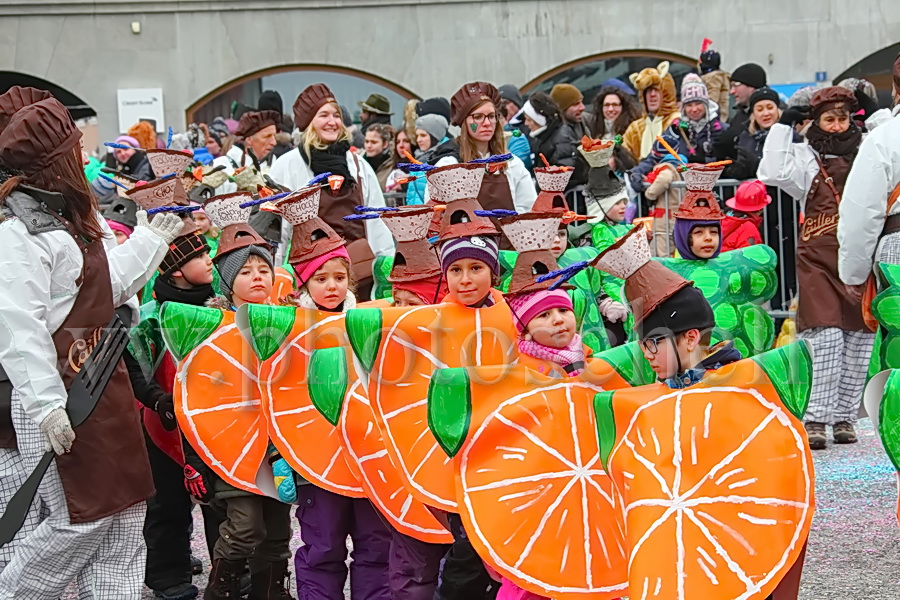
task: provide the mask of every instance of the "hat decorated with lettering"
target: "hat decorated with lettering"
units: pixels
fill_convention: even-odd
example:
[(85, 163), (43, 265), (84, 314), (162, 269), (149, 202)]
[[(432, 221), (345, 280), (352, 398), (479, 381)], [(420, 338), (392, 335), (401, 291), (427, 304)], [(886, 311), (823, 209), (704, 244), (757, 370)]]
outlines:
[[(131, 199), (143, 210), (149, 210), (167, 207), (186, 207), (190, 204), (180, 178), (173, 176), (160, 178), (134, 187), (126, 192), (126, 196)], [(195, 232), (199, 229), (188, 211), (179, 213), (184, 222), (184, 226), (178, 236), (184, 236)]]
[(495, 236), (499, 233), (496, 227), (488, 217), (476, 214), (484, 209), (477, 199), (485, 173), (485, 165), (478, 163), (459, 163), (431, 169), (425, 173), (432, 200), (436, 203), (445, 205), (442, 216), (439, 237), (440, 243), (455, 238), (475, 235), (484, 236)]
[(249, 224), (249, 220), (252, 210), (252, 206), (243, 207), (240, 205), (253, 201), (253, 197), (244, 191), (211, 197), (203, 203), (202, 208), (214, 225), (221, 231), (217, 253), (214, 262), (224, 255), (236, 250), (252, 245), (258, 245), (268, 248), (268, 244)]
[(185, 151), (169, 149), (147, 149), (146, 153), (155, 177), (159, 178), (172, 173), (176, 173), (179, 177), (182, 176), (188, 167), (193, 161), (193, 157), (192, 153)]
[(510, 282), (507, 294), (512, 295), (527, 293), (550, 288), (553, 284), (552, 280), (538, 282), (537, 278), (558, 269), (557, 262), (550, 251), (561, 222), (560, 215), (556, 213), (528, 213), (500, 218), (500, 226), (518, 254)]
[(627, 200), (627, 194), (624, 183), (618, 178), (609, 166), (609, 162), (613, 155), (615, 142), (611, 140), (597, 140), (584, 137), (578, 149), (580, 154), (584, 157), (590, 168), (586, 188), (586, 203), (589, 216), (596, 218), (603, 218), (614, 205), (623, 200)]
[(427, 241), (429, 224), (434, 210), (431, 206), (419, 206), (409, 209), (381, 213), (381, 218), (393, 235), (397, 242), (392, 270), (387, 280), (393, 284), (414, 282), (441, 276), (441, 264), (437, 253), (431, 244)]
[(724, 169), (724, 165), (712, 166), (700, 164), (689, 164), (682, 175), (686, 185), (687, 190), (678, 209), (674, 214), (675, 218), (697, 221), (718, 221), (725, 219), (713, 191), (715, 185)]
[(340, 236), (322, 219), (318, 215), (322, 186), (317, 184), (300, 189), (274, 202), (262, 205), (261, 209), (278, 213), (292, 225), (291, 249), (288, 260), (296, 272), (301, 284), (305, 283), (320, 266), (332, 258), (343, 257), (349, 261), (344, 239)]

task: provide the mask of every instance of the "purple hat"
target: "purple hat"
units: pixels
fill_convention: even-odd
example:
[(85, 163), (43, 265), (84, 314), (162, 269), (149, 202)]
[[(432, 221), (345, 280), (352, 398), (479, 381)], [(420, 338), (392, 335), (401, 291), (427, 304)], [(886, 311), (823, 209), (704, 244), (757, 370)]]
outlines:
[(721, 225), (721, 221), (717, 220), (706, 221), (682, 219), (675, 217), (674, 238), (677, 251), (682, 258), (688, 260), (706, 260), (699, 258), (691, 249), (691, 234), (693, 227), (714, 226), (719, 229), (719, 243), (715, 253), (711, 258), (718, 256), (721, 251), (722, 244)]
[(497, 240), (490, 236), (469, 236), (451, 239), (443, 243), (440, 248), (441, 269), (445, 274), (453, 262), (463, 259), (470, 259), (482, 261), (488, 266), (495, 275), (499, 274), (499, 246)]

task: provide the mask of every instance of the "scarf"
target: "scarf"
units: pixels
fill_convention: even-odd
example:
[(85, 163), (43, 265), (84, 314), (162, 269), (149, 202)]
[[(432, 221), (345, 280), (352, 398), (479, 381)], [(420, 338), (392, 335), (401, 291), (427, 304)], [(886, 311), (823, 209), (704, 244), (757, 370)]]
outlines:
[(378, 168), (383, 164), (391, 157), (389, 153), (386, 149), (385, 151), (373, 157), (370, 157), (364, 154), (364, 159), (369, 163), (373, 170), (377, 172)]
[(216, 295), (211, 284), (197, 286), (190, 289), (183, 289), (175, 287), (160, 276), (155, 280), (153, 288), (153, 295), (159, 304), (162, 304), (169, 301), (196, 306), (204, 306), (207, 301)]
[(852, 120), (847, 131), (840, 133), (831, 133), (823, 131), (814, 121), (810, 126), (806, 134), (809, 145), (821, 156), (829, 155), (845, 157), (855, 157), (862, 140), (862, 131)]
[(519, 351), (524, 354), (559, 365), (571, 378), (583, 372), (585, 359), (581, 336), (576, 333), (569, 345), (561, 349), (544, 346), (532, 340), (520, 339), (518, 343)]
[(347, 141), (340, 141), (330, 145), (323, 150), (313, 147), (310, 148), (310, 154), (305, 157), (306, 161), (314, 175), (319, 175), (327, 172), (344, 177), (344, 181), (345, 185), (354, 185), (355, 181), (350, 172), (346, 155), (350, 148), (350, 143)]

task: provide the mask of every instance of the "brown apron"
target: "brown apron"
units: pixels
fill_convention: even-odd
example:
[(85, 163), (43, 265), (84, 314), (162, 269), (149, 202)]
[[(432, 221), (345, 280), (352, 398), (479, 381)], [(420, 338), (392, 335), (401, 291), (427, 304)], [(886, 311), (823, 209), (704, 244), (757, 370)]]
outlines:
[[(56, 456), (56, 460), (72, 523), (88, 523), (117, 513), (154, 495), (154, 487), (147, 452), (131, 385), (124, 362), (120, 359), (107, 387), (89, 418), (75, 430), (76, 438), (70, 453)], [(74, 230), (71, 224), (61, 219), (83, 253), (84, 265), (79, 278), (81, 285), (70, 313), (53, 336), (58, 361), (57, 365), (66, 388), (70, 387), (84, 360), (113, 316), (114, 310), (108, 260), (102, 240), (85, 244)]]
[[(509, 184), (509, 180), (503, 171), (495, 174), (488, 172), (484, 176), (480, 190), (477, 198), (482, 207), (486, 210), (515, 210), (514, 202)], [(501, 234), (500, 245), (500, 250), (514, 250), (506, 236)]]
[(846, 181), (852, 163), (842, 157), (826, 159), (808, 192), (805, 211), (805, 217), (797, 247), (797, 275), (799, 292), (797, 322), (798, 332), (817, 327), (834, 327), (847, 331), (867, 331), (862, 315), (861, 301), (853, 299), (846, 291), (838, 276), (837, 264), (838, 254), (837, 228), (840, 193)]

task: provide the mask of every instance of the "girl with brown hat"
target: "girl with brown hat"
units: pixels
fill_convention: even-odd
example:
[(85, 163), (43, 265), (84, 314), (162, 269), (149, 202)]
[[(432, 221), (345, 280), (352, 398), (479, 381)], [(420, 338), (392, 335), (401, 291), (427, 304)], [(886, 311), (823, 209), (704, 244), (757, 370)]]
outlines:
[[(502, 101), (498, 89), (489, 83), (473, 81), (462, 86), (451, 98), (451, 124), (462, 128), (459, 137), (440, 146), (437, 155), (442, 157), (434, 164), (439, 167), (507, 153), (507, 147), (502, 126), (498, 126), (499, 112)], [(520, 159), (514, 156), (497, 172), (491, 172), (485, 175), (477, 199), (486, 210), (500, 209), (515, 210), (520, 213), (529, 211), (536, 200), (537, 194), (529, 173)]]
[(759, 179), (764, 183), (775, 186), (798, 201), (805, 216), (797, 246), (798, 311), (797, 324), (800, 337), (811, 341), (815, 349), (813, 385), (806, 422), (811, 449), (826, 448), (825, 425), (832, 425), (834, 443), (856, 443), (857, 437), (854, 429), (874, 338), (863, 320), (860, 293), (845, 286), (838, 277), (838, 210), (847, 177), (862, 142), (862, 132), (850, 117), (857, 111), (857, 101), (853, 93), (844, 88), (834, 86), (817, 91), (810, 103), (813, 121), (807, 133), (807, 143), (792, 143), (793, 131), (787, 124), (773, 124), (766, 139), (758, 173)]
[(0, 575), (0, 598), (58, 598), (76, 578), (89, 582), (93, 597), (135, 599), (141, 596), (146, 552), (142, 530), (147, 500), (154, 492), (147, 454), (126, 368), (120, 362), (87, 420), (74, 431), (68, 414), (69, 390), (99, 334), (113, 318), (114, 310), (137, 292), (159, 264), (183, 223), (177, 215), (164, 215), (149, 223), (145, 212), (138, 213), (136, 228), (128, 241), (120, 245), (100, 215), (82, 169), (81, 136), (66, 108), (47, 92), (15, 86), (0, 97), (0, 162), (18, 173), (0, 185), (0, 204), (8, 216), (0, 226), (0, 243), (7, 251), (0, 275), (0, 322), (3, 330), (0, 362), (11, 383), (12, 424), (25, 471), (33, 471), (49, 447), (57, 454), (37, 492), (49, 513), (42, 523), (19, 540), (12, 559)]
[[(385, 203), (380, 184), (371, 166), (351, 150), (351, 133), (343, 123), (341, 110), (331, 90), (325, 84), (313, 84), (301, 92), (293, 106), (295, 124), (303, 132), (300, 146), (276, 159), (269, 174), (276, 183), (292, 190), (303, 188), (312, 178), (326, 173), (343, 178), (337, 186), (324, 188), (318, 215), (347, 242), (347, 249), (356, 268), (355, 275), (362, 287), (371, 283), (371, 263), (373, 255), (393, 255), (393, 243), (390, 233), (380, 219), (344, 221), (344, 217), (354, 214), (356, 206), (384, 207)], [(281, 264), (292, 233), (291, 225), (285, 220), (282, 224), (282, 240), (275, 263)]]

